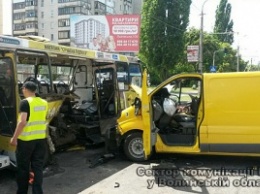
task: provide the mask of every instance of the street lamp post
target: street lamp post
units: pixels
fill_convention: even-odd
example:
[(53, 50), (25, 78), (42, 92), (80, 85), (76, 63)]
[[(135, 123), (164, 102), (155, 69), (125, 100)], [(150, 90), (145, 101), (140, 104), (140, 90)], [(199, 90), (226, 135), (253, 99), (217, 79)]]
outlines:
[[(236, 63), (237, 61), (236, 71), (239, 72), (240, 60), (240, 53), (239, 49), (240, 51), (239, 44), (239, 36), (238, 36), (238, 40), (237, 53), (236, 58), (237, 56), (237, 60)], [(215, 34), (235, 34), (236, 33), (238, 35), (240, 34), (238, 32), (220, 32), (218, 33), (212, 33)], [(215, 63), (215, 52), (216, 52), (218, 51), (214, 51), (213, 56), (213, 66), (216, 66), (214, 65)]]
[(214, 50), (213, 57), (213, 64), (212, 64), (214, 68), (215, 64), (215, 56), (217, 51), (218, 53), (218, 50), (216, 50), (215, 52)]
[(198, 69), (199, 73), (202, 73), (203, 69), (203, 15), (204, 15), (203, 11), (205, 3), (209, 0), (205, 0), (202, 5), (201, 12), (201, 19), (200, 34), (199, 49), (199, 65)]
[(215, 50), (213, 54), (213, 59), (212, 66), (215, 67), (215, 60), (216, 54), (217, 52), (221, 52), (225, 50), (223, 49), (219, 50)]

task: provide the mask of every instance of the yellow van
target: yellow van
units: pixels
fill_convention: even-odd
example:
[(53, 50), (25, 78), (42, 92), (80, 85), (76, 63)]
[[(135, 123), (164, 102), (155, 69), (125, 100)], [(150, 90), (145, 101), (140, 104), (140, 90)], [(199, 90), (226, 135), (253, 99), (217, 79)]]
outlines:
[(168, 79), (155, 88), (152, 92), (148, 93), (146, 82), (147, 78), (146, 72), (144, 72), (142, 84), (139, 94), (132, 106), (123, 111), (117, 121), (117, 143), (122, 146), (127, 157), (133, 161), (140, 161), (148, 159), (154, 150), (157, 153), (177, 153), (200, 154), (243, 155), (253, 156), (260, 155), (260, 86), (260, 72), (219, 73), (191, 74), (182, 74), (173, 76)]

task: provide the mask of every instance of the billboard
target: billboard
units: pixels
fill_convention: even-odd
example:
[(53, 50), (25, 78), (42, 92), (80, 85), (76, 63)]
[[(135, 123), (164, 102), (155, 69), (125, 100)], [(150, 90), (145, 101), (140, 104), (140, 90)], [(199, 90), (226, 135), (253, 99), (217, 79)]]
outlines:
[(197, 45), (189, 45), (187, 48), (187, 58), (188, 62), (198, 62), (199, 56), (199, 46)]
[(139, 50), (140, 21), (140, 15), (95, 15), (91, 16), (75, 15), (71, 15), (70, 18), (70, 25), (71, 27), (70, 32), (71, 42), (71, 46), (73, 46), (108, 52), (138, 52)]

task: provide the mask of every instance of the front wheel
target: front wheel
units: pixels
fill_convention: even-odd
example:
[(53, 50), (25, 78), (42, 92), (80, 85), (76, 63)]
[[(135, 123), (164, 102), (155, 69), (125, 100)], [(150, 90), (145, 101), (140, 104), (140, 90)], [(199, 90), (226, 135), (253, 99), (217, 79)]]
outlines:
[(128, 135), (125, 140), (124, 147), (124, 152), (128, 159), (130, 159), (132, 161), (137, 162), (144, 161), (144, 157), (143, 146), (142, 134), (140, 133), (133, 133), (129, 135)]

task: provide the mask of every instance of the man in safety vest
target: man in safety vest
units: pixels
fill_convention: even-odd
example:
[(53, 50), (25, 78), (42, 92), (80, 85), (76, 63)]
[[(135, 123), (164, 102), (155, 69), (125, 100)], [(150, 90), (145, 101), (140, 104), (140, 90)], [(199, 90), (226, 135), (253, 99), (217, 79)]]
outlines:
[(47, 150), (46, 133), (47, 128), (46, 123), (46, 118), (48, 109), (48, 105), (46, 101), (35, 95), (37, 87), (35, 83), (31, 81), (28, 81), (23, 84), (22, 89), (25, 99), (22, 100), (20, 104), (20, 113), (19, 118), (14, 135), (13, 136), (10, 141), (10, 144), (16, 146), (17, 174), (17, 194), (26, 194), (28, 191), (28, 185), (30, 168), (34, 174), (34, 179), (32, 187), (32, 194), (42, 194), (43, 192), (42, 185), (43, 181), (43, 177), (44, 157)]

